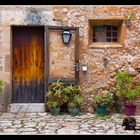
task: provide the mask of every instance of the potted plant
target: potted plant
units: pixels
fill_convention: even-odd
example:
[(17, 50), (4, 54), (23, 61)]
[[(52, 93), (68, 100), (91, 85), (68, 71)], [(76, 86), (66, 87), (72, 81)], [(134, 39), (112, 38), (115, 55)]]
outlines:
[(52, 115), (58, 115), (60, 111), (60, 109), (63, 104), (63, 94), (64, 84), (58, 81), (57, 82), (53, 82), (49, 87), (49, 89), (47, 93), (47, 107)]
[(136, 84), (134, 85), (130, 77), (129, 76), (128, 72), (123, 71), (125, 72), (118, 71), (116, 74), (115, 78), (117, 82), (117, 92), (119, 97), (123, 103), (124, 108), (123, 110), (125, 115), (129, 116), (134, 115), (135, 115), (136, 108), (136, 104), (135, 106), (134, 102), (139, 96), (140, 94), (140, 86)]
[(97, 115), (102, 116), (106, 115), (107, 109), (107, 107), (113, 104), (113, 97), (111, 93), (99, 93), (101, 94), (97, 94), (92, 97), (92, 101), (93, 107), (94, 107), (96, 111), (95, 111)]
[(81, 92), (79, 87), (75, 85), (76, 86), (72, 85), (69, 85), (71, 86), (66, 86), (64, 90), (65, 94), (66, 94), (65, 97), (65, 101), (67, 102), (69, 113), (73, 116), (75, 116), (79, 114), (80, 112), (80, 108), (82, 101), (81, 96)]

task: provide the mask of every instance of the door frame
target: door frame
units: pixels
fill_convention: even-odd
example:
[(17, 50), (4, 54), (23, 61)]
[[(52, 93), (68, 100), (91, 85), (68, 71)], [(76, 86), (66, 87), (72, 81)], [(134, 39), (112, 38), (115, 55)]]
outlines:
[[(44, 66), (48, 68), (47, 70), (46, 68), (46, 83), (45, 81), (46, 85), (45, 83), (46, 87), (46, 92), (48, 89), (48, 84), (54, 82), (58, 80), (61, 82), (64, 82), (66, 84), (70, 84), (74, 85), (79, 84), (79, 73), (80, 69), (79, 60), (79, 27), (75, 27), (61, 26), (45, 26), (46, 38), (47, 36), (46, 40), (47, 39), (45, 43), (46, 48), (45, 52), (46, 50), (46, 66)], [(49, 30), (61, 30), (59, 31), (63, 30), (61, 31), (66, 30), (71, 30), (75, 31), (75, 38), (76, 36), (75, 43), (75, 67), (76, 65), (75, 70), (75, 79), (69, 79), (65, 78), (67, 79), (61, 78), (62, 79), (58, 78), (53, 78), (49, 77), (49, 50), (48, 51), (49, 45)]]
[[(12, 96), (13, 80), (13, 60), (12, 62), (13, 54), (13, 49), (12, 38), (13, 40), (12, 32), (12, 28), (15, 27), (43, 27), (44, 29), (44, 104), (46, 101), (46, 93), (48, 90), (48, 84), (58, 80), (58, 79), (62, 82), (63, 82), (67, 84), (72, 84), (74, 85), (79, 84), (79, 73), (80, 69), (79, 58), (79, 27), (75, 27), (61, 26), (54, 26), (38, 25), (11, 25), (10, 28), (10, 42), (11, 46), (10, 44), (11, 60), (10, 59), (11, 67), (11, 89), (10, 93), (11, 93), (9, 98), (10, 98), (9, 104), (10, 103), (11, 105), (12, 101)], [(49, 30), (66, 30), (64, 29), (71, 30), (75, 31), (75, 38), (76, 36), (75, 43), (75, 65), (78, 67), (75, 67), (75, 79), (71, 79), (49, 78), (49, 48), (48, 50), (49, 44)]]

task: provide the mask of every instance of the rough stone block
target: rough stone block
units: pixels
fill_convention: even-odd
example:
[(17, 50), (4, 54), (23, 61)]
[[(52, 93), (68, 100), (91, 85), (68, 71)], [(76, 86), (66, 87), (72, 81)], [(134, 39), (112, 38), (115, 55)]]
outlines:
[(11, 63), (10, 55), (5, 55), (5, 61), (4, 65), (5, 63), (4, 68), (5, 72), (10, 72), (10, 61)]
[(45, 104), (43, 103), (12, 103), (14, 104), (10, 104), (9, 107), (9, 112), (45, 112)]

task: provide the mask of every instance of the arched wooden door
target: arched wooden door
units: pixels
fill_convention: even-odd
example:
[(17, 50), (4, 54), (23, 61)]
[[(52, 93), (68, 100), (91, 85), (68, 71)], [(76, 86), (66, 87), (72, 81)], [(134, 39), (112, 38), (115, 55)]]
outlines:
[(12, 103), (43, 103), (44, 101), (44, 27), (26, 27), (14, 26), (16, 27), (12, 27)]

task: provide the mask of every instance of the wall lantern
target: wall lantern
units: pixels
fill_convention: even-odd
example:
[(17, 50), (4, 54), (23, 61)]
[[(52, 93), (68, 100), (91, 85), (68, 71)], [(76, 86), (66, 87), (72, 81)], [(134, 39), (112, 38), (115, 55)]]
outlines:
[(131, 16), (127, 16), (124, 21), (125, 21), (126, 26), (129, 27), (131, 25), (132, 17)]
[(64, 30), (62, 33), (62, 39), (64, 44), (69, 44), (71, 37), (72, 34), (71, 34), (70, 30)]
[(129, 27), (131, 25), (131, 21), (127, 19), (125, 21), (126, 26)]

